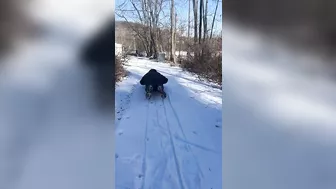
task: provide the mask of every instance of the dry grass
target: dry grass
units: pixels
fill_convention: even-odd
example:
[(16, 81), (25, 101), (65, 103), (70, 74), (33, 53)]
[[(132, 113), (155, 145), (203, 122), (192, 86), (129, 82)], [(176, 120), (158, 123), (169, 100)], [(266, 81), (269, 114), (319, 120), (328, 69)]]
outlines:
[(199, 78), (200, 79), (204, 78), (208, 80), (216, 83), (220, 85), (222, 84), (222, 57), (221, 53), (214, 53), (215, 51), (210, 47), (212, 46), (203, 44), (202, 46), (195, 47), (194, 52), (202, 52), (200, 53), (196, 53), (196, 55), (194, 56), (188, 56), (187, 58), (181, 59), (179, 60), (180, 66), (184, 69), (193, 73), (197, 74)]
[(115, 61), (115, 82), (117, 82), (121, 81), (122, 78), (126, 76), (126, 72), (123, 66), (123, 64), (120, 57), (116, 56)]

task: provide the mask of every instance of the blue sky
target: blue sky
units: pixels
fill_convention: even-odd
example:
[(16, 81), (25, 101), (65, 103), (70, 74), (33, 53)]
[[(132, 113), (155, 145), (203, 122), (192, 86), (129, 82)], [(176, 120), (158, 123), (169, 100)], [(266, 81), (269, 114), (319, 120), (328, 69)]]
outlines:
[[(188, 13), (189, 5), (188, 0), (175, 0), (175, 6), (178, 19), (178, 26), (181, 20), (184, 24), (187, 24), (188, 18)], [(220, 33), (222, 26), (222, 3), (220, 0), (218, 7), (216, 16), (215, 27), (216, 33), (220, 34)], [(208, 3), (208, 15), (209, 13), (208, 20), (208, 28), (210, 28), (215, 10), (216, 4), (216, 0), (209, 0)], [(163, 10), (165, 15), (162, 15), (161, 21), (162, 19), (166, 24), (170, 23), (169, 12), (170, 14), (170, 7), (169, 3), (166, 3), (164, 10)], [(116, 11), (117, 11), (118, 6), (126, 2), (126, 6), (129, 10), (134, 8), (131, 7), (130, 0), (117, 0), (115, 1)], [(118, 20), (125, 20), (117, 15), (116, 15), (115, 19)], [(132, 16), (129, 14), (128, 16), (127, 14), (127, 19), (132, 20)], [(191, 15), (191, 19), (193, 19), (193, 15)], [(191, 5), (192, 7), (192, 2)]]

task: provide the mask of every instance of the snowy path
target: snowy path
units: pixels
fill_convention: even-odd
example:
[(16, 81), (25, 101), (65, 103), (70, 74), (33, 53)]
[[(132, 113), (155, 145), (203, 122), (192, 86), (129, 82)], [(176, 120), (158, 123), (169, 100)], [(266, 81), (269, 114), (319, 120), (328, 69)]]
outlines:
[(335, 81), (328, 77), (328, 70), (322, 67), (319, 59), (309, 54), (301, 55), (270, 42), (263, 36), (225, 22), (223, 32), (223, 89), (223, 179), (223, 188), (246, 189), (254, 188), (263, 189), (336, 189), (336, 88)]
[[(208, 83), (197, 82), (193, 76), (183, 72), (179, 68), (171, 67), (167, 64), (154, 62), (146, 59), (132, 58), (128, 64), (129, 77), (120, 83), (116, 90), (116, 162), (116, 188), (139, 188), (152, 189), (159, 188), (166, 189), (177, 188), (186, 189), (221, 188), (221, 137), (222, 133), (221, 126), (221, 111), (222, 97), (221, 90), (210, 87)], [(149, 100), (145, 100), (144, 88), (139, 83), (140, 78), (151, 68), (156, 69), (167, 77), (169, 81), (165, 87), (168, 97), (162, 101), (161, 96), (154, 96)]]

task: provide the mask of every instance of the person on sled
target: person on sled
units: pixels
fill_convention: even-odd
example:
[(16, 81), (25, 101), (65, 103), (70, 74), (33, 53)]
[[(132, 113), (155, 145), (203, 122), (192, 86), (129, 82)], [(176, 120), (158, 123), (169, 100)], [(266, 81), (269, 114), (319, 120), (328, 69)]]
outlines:
[(166, 94), (164, 90), (164, 86), (162, 86), (168, 82), (168, 79), (164, 76), (158, 72), (154, 69), (151, 69), (141, 78), (140, 83), (141, 85), (145, 85), (146, 98), (150, 99), (153, 92), (158, 92), (160, 93), (162, 98), (166, 98)]

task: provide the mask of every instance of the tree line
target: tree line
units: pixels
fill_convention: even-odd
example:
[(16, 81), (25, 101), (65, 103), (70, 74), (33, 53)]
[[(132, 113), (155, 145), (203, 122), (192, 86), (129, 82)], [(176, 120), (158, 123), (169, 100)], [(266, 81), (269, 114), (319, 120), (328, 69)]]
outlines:
[[(187, 51), (189, 56), (194, 55), (200, 55), (205, 48), (195, 48), (207, 44), (214, 44), (209, 42), (222, 37), (217, 33), (215, 34), (214, 28), (215, 22), (218, 17), (217, 13), (219, 8), (220, 0), (214, 0), (216, 6), (214, 12), (211, 13), (211, 23), (208, 22), (210, 16), (208, 6), (208, 0), (188, 0), (188, 20), (183, 20), (182, 16), (179, 16), (176, 11), (176, 0), (126, 0), (116, 7), (116, 13), (121, 19), (122, 17), (129, 30), (125, 33), (120, 33), (116, 32), (116, 39), (122, 40), (122, 38), (137, 41), (136, 47), (144, 49), (149, 57), (157, 58), (159, 52), (168, 52), (169, 59), (173, 62), (177, 61), (175, 53), (177, 49)], [(219, 52), (221, 47), (216, 47)], [(169, 13), (165, 11), (169, 9)]]

